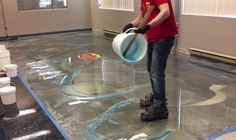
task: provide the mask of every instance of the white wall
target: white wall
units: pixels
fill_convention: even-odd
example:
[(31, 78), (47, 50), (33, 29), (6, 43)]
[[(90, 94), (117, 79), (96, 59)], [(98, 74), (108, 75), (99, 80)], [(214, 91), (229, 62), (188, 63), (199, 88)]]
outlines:
[(92, 20), (92, 24), (93, 30), (97, 31), (101, 31), (105, 29), (117, 32), (121, 32), (122, 29), (124, 25), (128, 23), (135, 17), (139, 14), (139, 10), (140, 2), (139, 0), (135, 0), (135, 7), (134, 5), (135, 10), (134, 12), (126, 11), (109, 10), (101, 9), (98, 8), (98, 4), (97, 0), (90, 0), (91, 2)]
[(18, 11), (17, 8), (17, 0), (3, 0), (6, 22), (9, 36), (19, 35), (32, 34), (38, 33), (53, 32), (60, 31), (73, 30), (80, 29), (91, 28), (91, 18), (90, 1), (88, 0), (68, 0), (68, 8), (64, 9), (46, 10), (24, 11)]
[[(138, 15), (140, 11), (140, 8), (141, 0), (134, 0), (134, 12), (127, 11), (109, 10), (99, 9), (98, 6), (97, 0), (90, 0), (91, 2), (92, 20), (92, 24), (93, 30), (97, 31), (101, 31), (105, 29), (105, 30), (109, 30), (117, 32), (121, 32), (124, 25), (128, 23)], [(174, 9), (175, 4), (175, 0), (172, 0), (173, 7)]]
[(185, 51), (188, 51), (189, 48), (195, 48), (226, 55), (232, 56), (236, 57), (236, 37), (235, 39), (236, 33), (236, 18), (211, 17), (202, 16), (182, 15), (180, 19), (180, 29), (178, 45), (178, 49)]

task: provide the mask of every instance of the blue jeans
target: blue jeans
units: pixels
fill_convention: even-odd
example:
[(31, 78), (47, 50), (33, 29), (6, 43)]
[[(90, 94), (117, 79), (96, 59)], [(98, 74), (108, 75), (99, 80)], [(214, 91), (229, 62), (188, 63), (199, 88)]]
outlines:
[(155, 107), (156, 107), (164, 103), (166, 99), (165, 80), (165, 70), (167, 62), (168, 57), (170, 53), (175, 41), (175, 37), (171, 37), (155, 42), (148, 43), (147, 60), (147, 70), (149, 73), (152, 87), (153, 95), (153, 103)]

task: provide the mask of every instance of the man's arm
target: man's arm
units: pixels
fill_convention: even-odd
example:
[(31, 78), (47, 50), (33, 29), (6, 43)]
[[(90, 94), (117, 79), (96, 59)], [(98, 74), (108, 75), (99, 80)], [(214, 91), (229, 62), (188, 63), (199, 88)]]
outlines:
[(170, 12), (168, 3), (166, 3), (159, 6), (160, 13), (153, 19), (153, 20), (148, 23), (148, 25), (150, 25), (152, 27), (163, 22), (164, 21), (170, 16)]
[(136, 27), (142, 22), (143, 18), (142, 11), (140, 11), (140, 13), (137, 17), (137, 18), (132, 21), (131, 24), (135, 27)]

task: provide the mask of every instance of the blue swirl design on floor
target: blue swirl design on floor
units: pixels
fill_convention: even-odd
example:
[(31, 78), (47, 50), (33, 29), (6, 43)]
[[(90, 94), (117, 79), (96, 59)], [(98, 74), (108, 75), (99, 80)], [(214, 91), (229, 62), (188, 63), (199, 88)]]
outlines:
[[(86, 93), (79, 92), (74, 90), (71, 85), (73, 78), (79, 75), (81, 71), (81, 67), (79, 68), (75, 68), (73, 69), (69, 72), (66, 75), (62, 80), (60, 84), (60, 87), (64, 94), (65, 94), (70, 97), (74, 99), (83, 101), (94, 100), (105, 100), (116, 97), (127, 95), (134, 94), (133, 92), (136, 90), (137, 90), (149, 87), (151, 86), (150, 83), (151, 82), (142, 83), (144, 84), (134, 85), (133, 87), (129, 87), (129, 88), (125, 90), (121, 90), (119, 91), (114, 93), (110, 93), (105, 95), (93, 96), (86, 96)], [(73, 94), (77, 96), (75, 96), (71, 95)], [(83, 70), (85, 70), (84, 68)]]
[(236, 127), (234, 127), (230, 129), (222, 132), (216, 135), (209, 138), (207, 139), (210, 140), (215, 140), (223, 136), (236, 131)]
[[(106, 121), (109, 121), (112, 117), (112, 113), (116, 112), (117, 111), (121, 108), (135, 102), (131, 99), (128, 99), (117, 103), (110, 107), (103, 113), (101, 115), (94, 123), (90, 124), (87, 128), (87, 139), (90, 140), (100, 140), (96, 135), (95, 131), (100, 125)], [(158, 135), (154, 136), (152, 136), (144, 138), (142, 139), (149, 140), (162, 140), (166, 138), (175, 132), (175, 130), (173, 129), (166, 129)]]

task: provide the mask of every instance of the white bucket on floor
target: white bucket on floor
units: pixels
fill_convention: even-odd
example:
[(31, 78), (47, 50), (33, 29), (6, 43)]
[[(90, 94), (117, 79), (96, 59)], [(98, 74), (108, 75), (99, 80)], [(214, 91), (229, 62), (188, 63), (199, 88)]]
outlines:
[(16, 77), (17, 75), (17, 65), (15, 64), (7, 64), (9, 65), (5, 65), (4, 68), (9, 78), (10, 77)]
[(0, 88), (0, 94), (2, 101), (2, 102), (4, 105), (8, 105), (12, 104), (16, 102), (16, 93), (15, 95), (16, 91), (16, 88), (12, 86), (6, 86), (8, 87), (4, 87)]
[(10, 86), (11, 81), (10, 77), (3, 77), (1, 78), (0, 79), (0, 88), (8, 86)]
[(135, 33), (127, 33), (131, 30), (133, 30), (137, 28), (132, 28), (123, 33), (122, 33), (116, 36), (113, 41), (113, 44), (112, 44), (114, 52), (118, 55), (124, 60), (128, 62), (133, 63), (140, 61), (146, 55), (147, 49), (147, 42), (144, 35), (142, 34), (138, 34), (135, 39), (129, 50), (126, 55), (127, 56), (123, 56), (123, 52), (125, 51), (133, 37), (135, 36)]
[(0, 52), (5, 51), (6, 50), (6, 46), (5, 45), (1, 45), (0, 43)]
[(4, 69), (4, 66), (10, 64), (11, 64), (10, 55), (10, 54), (9, 50), (3, 50), (5, 51), (0, 51), (0, 69)]

